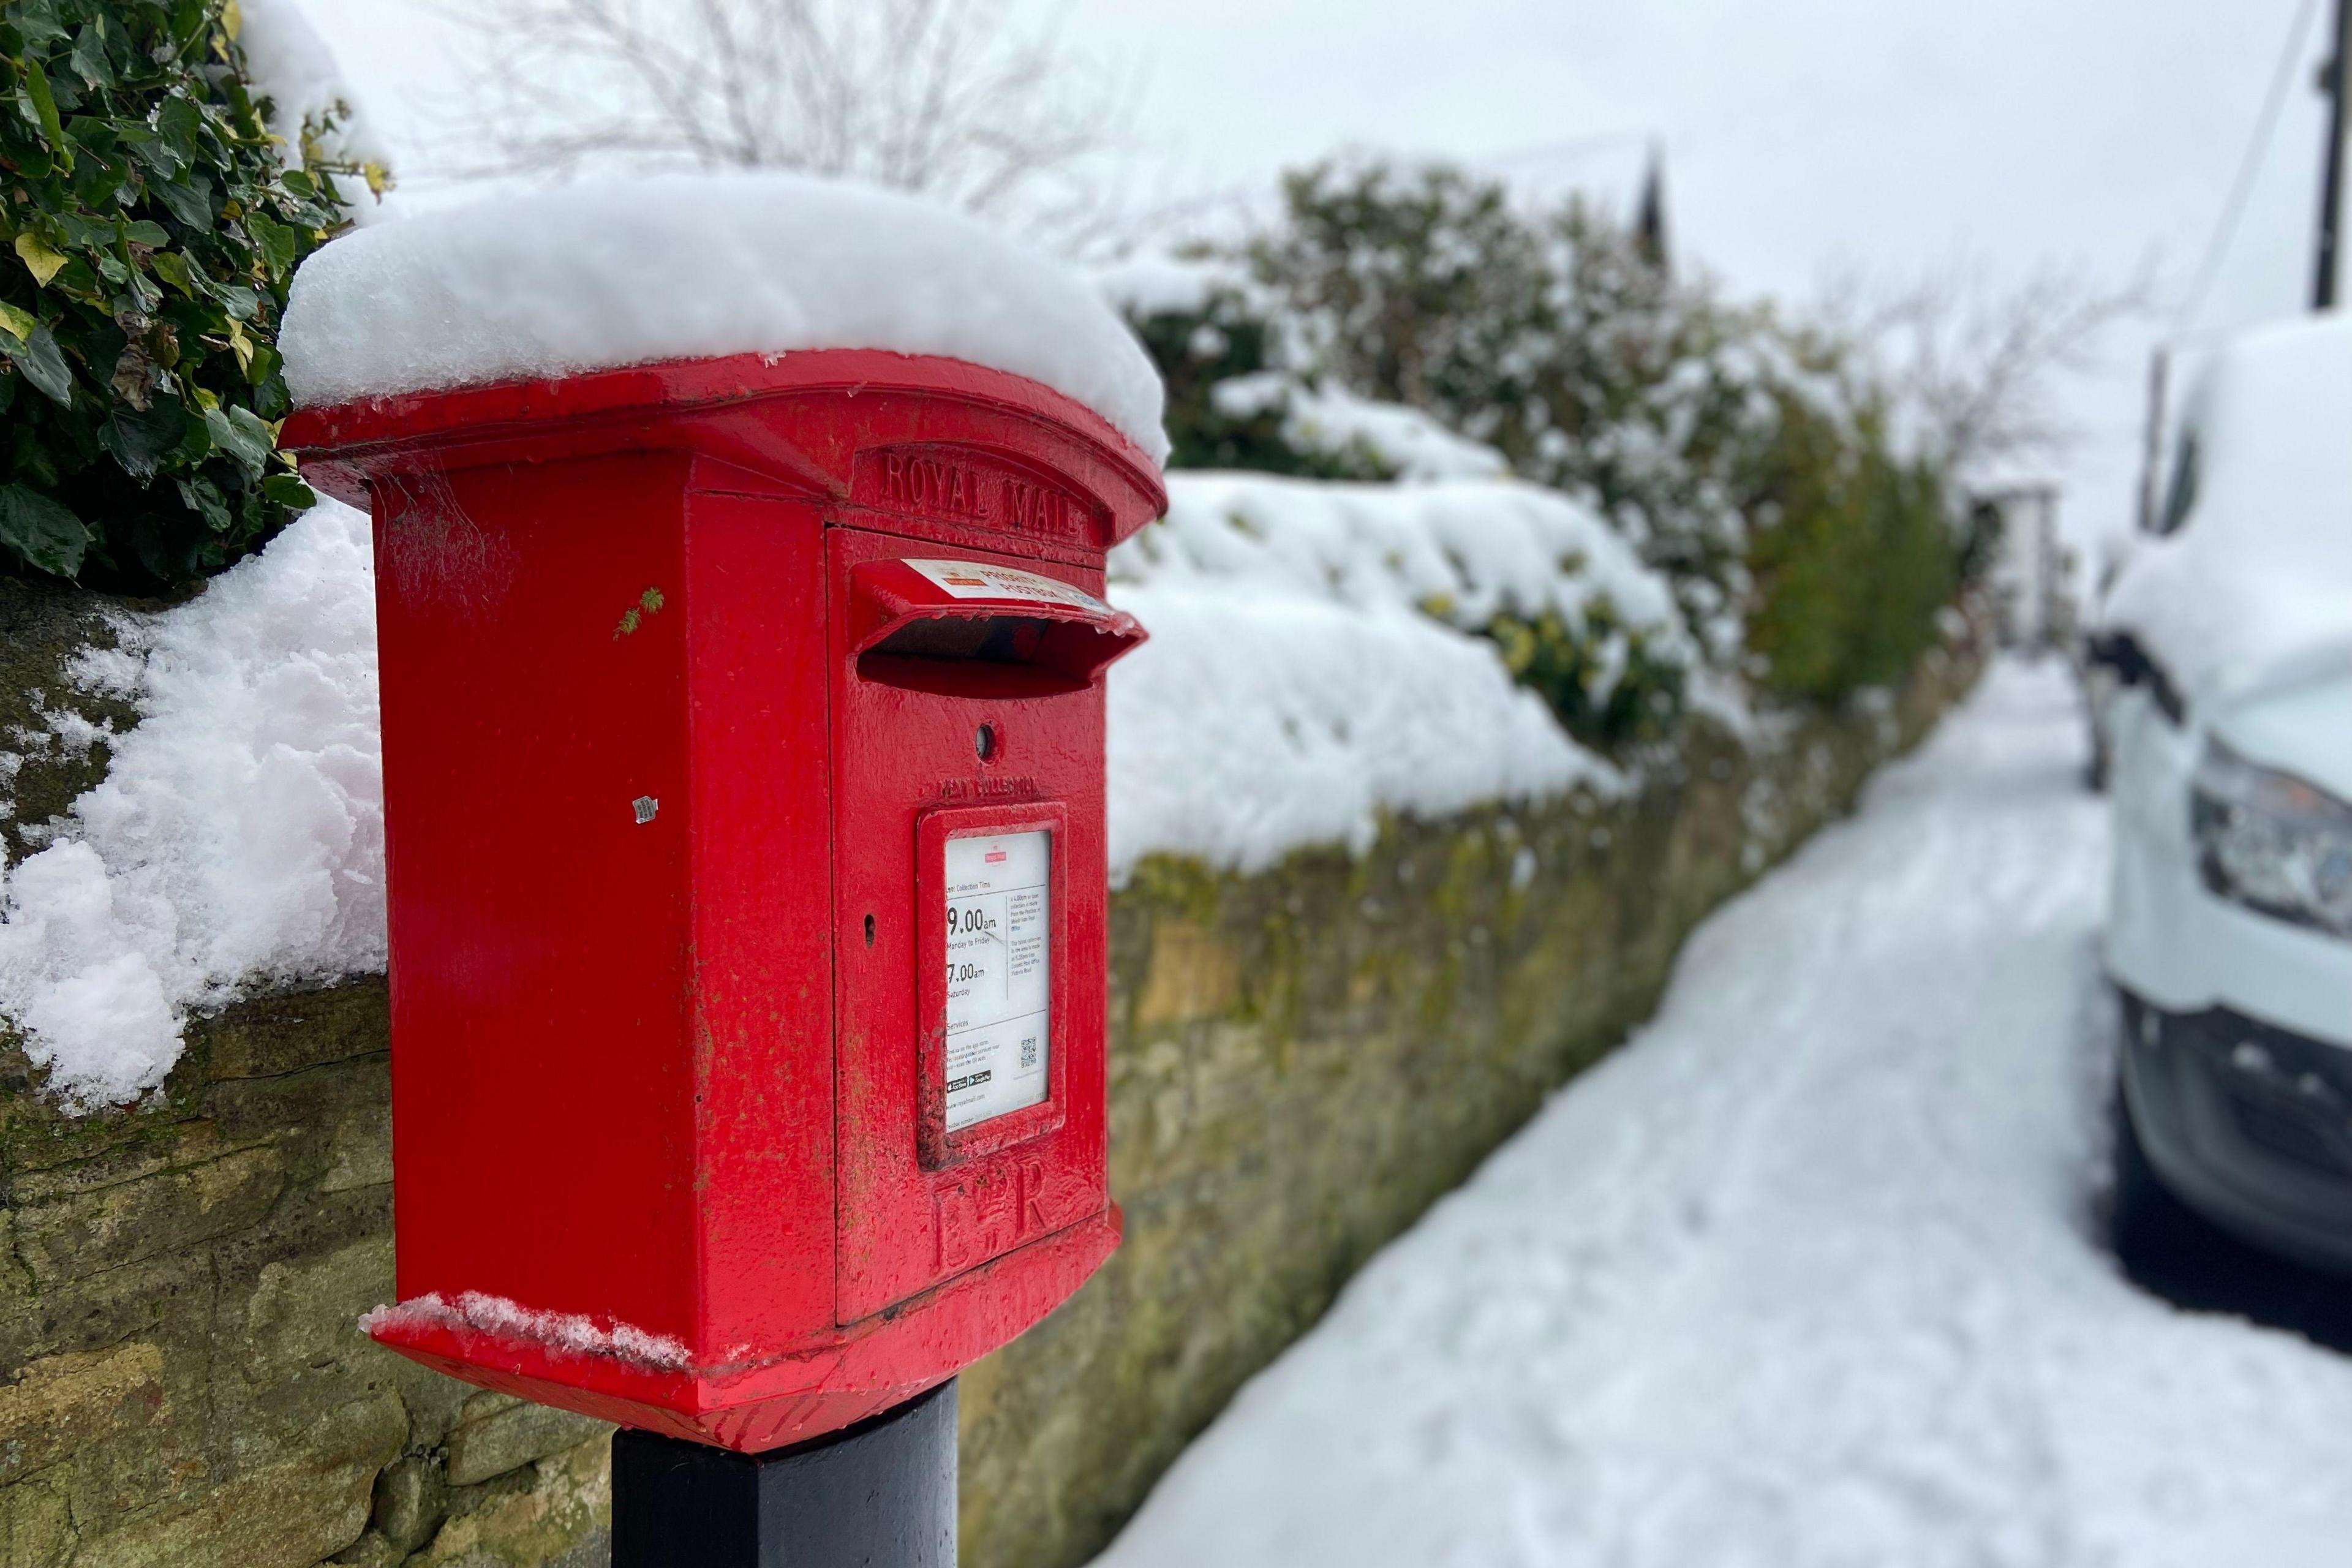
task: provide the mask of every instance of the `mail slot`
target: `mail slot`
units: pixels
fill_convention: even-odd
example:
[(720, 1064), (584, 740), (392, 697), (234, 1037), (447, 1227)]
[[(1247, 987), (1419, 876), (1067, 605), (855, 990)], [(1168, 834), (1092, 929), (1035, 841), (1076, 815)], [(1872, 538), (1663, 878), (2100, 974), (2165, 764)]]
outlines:
[(374, 512), (390, 896), (397, 1301), (369, 1322), (386, 1346), (471, 1382), (640, 1427), (753, 1452), (829, 1431), (908, 1399), (1008, 1341), (1067, 1297), (1118, 1244), (1106, 1176), (1104, 671), (1145, 633), (1102, 597), (1105, 552), (1165, 507), (1153, 463), (1095, 414), (1035, 384), (957, 362), (832, 351), (682, 363), (304, 411), (284, 431), (314, 484)]
[(918, 558), (865, 562), (853, 572), (852, 616), (859, 673), (866, 679), (919, 689), (1008, 695), (1037, 695), (1085, 689), (1113, 661), (1141, 641), (1144, 634), (1135, 619), (1081, 589), (1040, 574), (971, 561)]

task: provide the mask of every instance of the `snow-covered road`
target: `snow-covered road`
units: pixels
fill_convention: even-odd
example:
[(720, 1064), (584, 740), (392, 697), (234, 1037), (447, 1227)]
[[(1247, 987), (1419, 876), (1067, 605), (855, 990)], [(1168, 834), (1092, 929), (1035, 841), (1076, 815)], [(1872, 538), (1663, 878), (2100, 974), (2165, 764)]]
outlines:
[(2061, 673), (2003, 665), (1915, 758), (1885, 772), (1857, 820), (1830, 831), (1695, 936), (1657, 1020), (1582, 1079), (1352, 1283), (1324, 1323), (1250, 1385), (1164, 1480), (1100, 1568), (1421, 1568), (1556, 1564), (1613, 1568), (1938, 1568), (1942, 1565), (2310, 1565), (2352, 1562), (2352, 1363), (2284, 1334), (2174, 1310), (2131, 1288), (2095, 1240), (2093, 1172), (2099, 1161), (2101, 1000), (2094, 946), (2106, 859), (2102, 809), (2076, 786), (2080, 722)]

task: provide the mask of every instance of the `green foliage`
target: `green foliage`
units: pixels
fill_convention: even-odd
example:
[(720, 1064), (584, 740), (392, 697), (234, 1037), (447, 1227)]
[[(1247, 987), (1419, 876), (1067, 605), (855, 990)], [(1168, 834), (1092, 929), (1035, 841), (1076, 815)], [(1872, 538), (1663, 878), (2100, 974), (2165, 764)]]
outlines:
[(1249, 246), (1253, 268), (1301, 318), (1317, 365), (1349, 387), (1377, 399), (1418, 406), (1449, 419), (1501, 406), (1490, 389), (1495, 380), (1524, 374), (1518, 353), (1550, 315), (1550, 268), (1542, 237), (1512, 208), (1506, 187), (1440, 163), (1407, 169), (1374, 161), (1321, 164), (1284, 177), (1285, 221)]
[(1766, 390), (1783, 356), (1763, 317), (1723, 307), (1705, 286), (1676, 280), (1633, 235), (1578, 201), (1531, 214), (1514, 205), (1504, 185), (1443, 164), (1406, 168), (1376, 162), (1321, 164), (1286, 178), (1284, 220), (1249, 247), (1256, 274), (1302, 321), (1314, 366), (1373, 396), (1418, 405), (1454, 430), (1500, 449), (1517, 473), (1580, 496), (1602, 511), (1675, 583), (1687, 616), (1723, 652), (1737, 637), (1726, 616), (1744, 592), (1745, 479), (1771, 435), (1775, 404)]
[(1776, 521), (1755, 532), (1748, 555), (1758, 591), (1748, 626), (1748, 642), (1763, 685), (1787, 695), (1826, 700), (1897, 679), (1937, 637), (1936, 616), (1958, 587), (1963, 545), (1951, 528), (1942, 478), (1925, 464), (1898, 462), (1888, 451), (1876, 413), (1864, 413), (1858, 433), (1843, 430), (1816, 411), (1792, 401), (1785, 410), (1763, 481)]
[(8, 435), (0, 455), (0, 566), (134, 590), (173, 584), (217, 571), (257, 548), (316, 499), (273, 448), (289, 403), (273, 339), (295, 266), (346, 223), (335, 177), (361, 175), (380, 190), (381, 175), (315, 155), (331, 123), (306, 126), (307, 168), (289, 168), (245, 80), (236, 0), (5, 0), (0, 19), (0, 404)]
[(1357, 445), (1335, 449), (1294, 438), (1286, 398), (1279, 395), (1237, 401), (1230, 395), (1239, 384), (1286, 376), (1276, 351), (1277, 330), (1267, 310), (1239, 286), (1214, 282), (1205, 287), (1195, 307), (1130, 315), (1129, 321), (1161, 374), (1166, 390), (1164, 423), (1171, 442), (1171, 468), (1244, 469), (1326, 479), (1384, 480), (1393, 476), (1379, 454)]
[[(1409, 404), (1505, 454), (1515, 472), (1589, 501), (1666, 576), (1707, 658), (1743, 664), (1772, 689), (1825, 700), (1894, 676), (1934, 637), (1934, 614), (1956, 587), (1961, 551), (1942, 476), (1895, 454), (1875, 395), (1838, 352), (1781, 327), (1767, 310), (1727, 306), (1706, 280), (1675, 278), (1634, 235), (1579, 200), (1539, 211), (1516, 206), (1504, 185), (1443, 164), (1407, 168), (1376, 161), (1324, 163), (1286, 177), (1283, 216), (1245, 247), (1257, 284), (1276, 299), (1296, 367), (1376, 398)], [(1596, 654), (1559, 627), (1502, 623), (1492, 632), (1523, 677), (1583, 731), (1620, 738), (1639, 729), (1647, 697), (1611, 712), (1584, 713)]]
[(1657, 739), (1668, 731), (1680, 712), (1686, 670), (1678, 658), (1664, 657), (1637, 632), (1621, 628), (1608, 605), (1589, 606), (1581, 626), (1571, 626), (1557, 611), (1548, 610), (1530, 620), (1506, 612), (1478, 629), (1496, 645), (1507, 668), (1518, 682), (1540, 695), (1572, 737), (1605, 751)]

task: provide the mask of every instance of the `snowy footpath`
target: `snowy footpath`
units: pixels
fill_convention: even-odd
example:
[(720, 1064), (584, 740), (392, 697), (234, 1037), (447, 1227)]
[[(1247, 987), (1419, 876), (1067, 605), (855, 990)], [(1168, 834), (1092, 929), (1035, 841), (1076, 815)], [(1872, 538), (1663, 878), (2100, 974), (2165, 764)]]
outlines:
[(1580, 1081), (1353, 1282), (1323, 1324), (1251, 1384), (1166, 1478), (1100, 1568), (1454, 1568), (1554, 1564), (1614, 1568), (1938, 1568), (1942, 1565), (2310, 1565), (2352, 1562), (2352, 1363), (2281, 1333), (2177, 1311), (2130, 1287), (2095, 1239), (2105, 1020), (2095, 952), (2107, 850), (2102, 807), (2079, 789), (2080, 721), (2062, 673), (2004, 665), (1913, 759), (1886, 770), (1856, 820), (1833, 829), (1696, 933), (1656, 1021)]

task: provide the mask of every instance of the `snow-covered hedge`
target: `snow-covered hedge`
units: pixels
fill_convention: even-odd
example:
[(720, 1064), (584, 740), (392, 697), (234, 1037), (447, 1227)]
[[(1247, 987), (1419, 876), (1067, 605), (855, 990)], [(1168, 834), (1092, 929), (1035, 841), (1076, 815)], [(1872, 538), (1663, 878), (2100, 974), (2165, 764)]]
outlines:
[[(1236, 242), (1200, 258), (1137, 258), (1097, 273), (1097, 283), (1130, 320), (1167, 381), (1173, 467), (1404, 480), (1512, 474), (1571, 496), (1601, 515), (1668, 580), (1708, 663), (1781, 695), (1832, 702), (1899, 676), (1936, 638), (1935, 614), (1952, 595), (1964, 552), (1958, 496), (1932, 450), (1905, 437), (1865, 356), (1768, 308), (1730, 301), (1697, 268), (1673, 268), (1652, 240), (1579, 200), (1528, 205), (1494, 179), (1456, 167), (1374, 158), (1348, 157), (1285, 175), (1281, 203)], [(1558, 694), (1591, 658), (1559, 625), (1497, 628), (1524, 650), (1528, 675)]]
[(1276, 419), (1282, 438), (1295, 448), (1335, 461), (1357, 461), (1375, 468), (1385, 476), (1410, 482), (1506, 477), (1510, 466), (1496, 449), (1456, 435), (1420, 410), (1363, 398), (1335, 385), (1317, 385), (1292, 373), (1269, 370), (1222, 381), (1211, 392), (1216, 412), (1236, 420)]
[(1279, 303), (1230, 260), (1145, 255), (1096, 269), (1092, 281), (1140, 340), (1167, 387), (1166, 417), (1171, 446), (1169, 466), (1181, 468), (1238, 468), (1312, 478), (1416, 481), (1504, 476), (1510, 467), (1499, 450), (1456, 435), (1426, 413), (1401, 404), (1377, 402), (1298, 371), (1304, 351), (1289, 338)]
[[(1158, 850), (1249, 869), (1315, 843), (1365, 844), (1387, 813), (1443, 815), (1487, 802), (1624, 788), (1619, 771), (1579, 740), (1613, 741), (1660, 702), (1699, 654), (1671, 585), (1591, 508), (1497, 475), (1497, 458), (1409, 410), (1376, 407), (1297, 378), (1262, 384), (1249, 418), (1321, 419), (1420, 484), (1320, 483), (1261, 474), (1175, 474), (1170, 514), (1114, 555), (1112, 594), (1150, 626), (1154, 639), (1111, 678), (1110, 829), (1115, 875)], [(0, 883), (0, 1005), (58, 1093), (86, 1105), (131, 1100), (160, 1084), (177, 1057), (184, 1016), (251, 989), (317, 984), (380, 966), (383, 956), (383, 826), (367, 520), (327, 504), (187, 605), (122, 626), (122, 651), (84, 658), (76, 678), (131, 700), (143, 718), (113, 742), (111, 771)], [(745, 175), (582, 187), (361, 230), (324, 248), (297, 279), (284, 338), (293, 394), (309, 404), (683, 357), (852, 346), (954, 356), (1034, 378), (1086, 404), (1155, 457), (1164, 453), (1160, 377), (1099, 284), (1069, 275), (958, 217), (883, 193), (786, 177)], [(1179, 297), (1197, 281), (1169, 269), (1129, 278), (1123, 304)], [(1203, 343), (1218, 364), (1279, 372), (1256, 347)]]
[(383, 195), (393, 187), (393, 174), (384, 142), (334, 55), (301, 11), (301, 0), (240, 0), (242, 25), (239, 38), (253, 91), (270, 103), (269, 124), (289, 162), (305, 168), (326, 167), (356, 170), (358, 189), (343, 190), (352, 219), (364, 223), (381, 215)]

